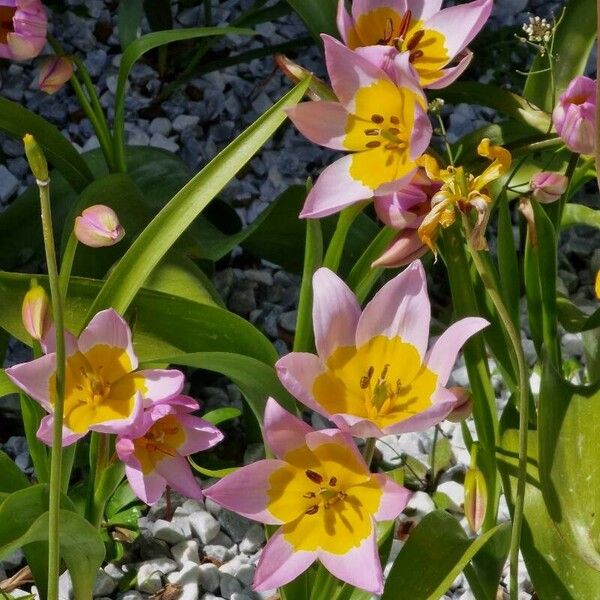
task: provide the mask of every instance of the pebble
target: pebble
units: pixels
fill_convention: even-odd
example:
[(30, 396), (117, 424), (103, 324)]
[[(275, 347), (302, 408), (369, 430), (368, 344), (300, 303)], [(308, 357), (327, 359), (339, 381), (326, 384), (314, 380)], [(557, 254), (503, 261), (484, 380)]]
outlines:
[(199, 579), (201, 587), (208, 592), (214, 592), (219, 588), (220, 580), (220, 573), (218, 568), (213, 563), (204, 563), (199, 566)]
[(222, 527), (231, 537), (236, 542), (240, 542), (244, 537), (249, 528), (253, 525), (253, 522), (244, 517), (228, 511), (223, 511), (217, 516)]
[(177, 598), (177, 600), (197, 600), (199, 593), (199, 565), (192, 562), (188, 562), (183, 567), (181, 571), (176, 573), (172, 573), (168, 578), (169, 582), (181, 586), (181, 593)]
[(114, 592), (119, 582), (109, 575), (104, 569), (100, 569), (97, 576), (93, 592), (93, 597), (104, 596), (108, 596)]
[(16, 193), (19, 187), (19, 181), (4, 165), (0, 165), (0, 202), (7, 202), (12, 195)]
[(179, 524), (159, 519), (154, 523), (152, 531), (155, 538), (162, 540), (172, 545), (177, 544), (185, 540), (187, 538)]
[(188, 562), (200, 563), (199, 554), (199, 541), (192, 539), (194, 540), (187, 540), (179, 543), (171, 548), (171, 553), (178, 566), (181, 567)]
[(166, 118), (162, 117), (157, 117), (151, 121), (148, 130), (150, 134), (159, 134), (167, 138), (170, 134), (172, 129), (172, 125), (170, 120)]
[(220, 531), (220, 523), (211, 514), (205, 511), (193, 513), (189, 518), (189, 521), (192, 529), (198, 536), (203, 543), (206, 544), (210, 543), (217, 535)]
[(198, 116), (181, 114), (179, 115), (173, 120), (172, 127), (174, 131), (181, 133), (182, 131), (190, 129), (196, 126), (200, 120)]
[(259, 550), (265, 541), (264, 527), (259, 524), (253, 524), (247, 531), (240, 542), (239, 547), (240, 551), (246, 554), (251, 554)]
[(163, 149), (168, 151), (172, 153), (177, 153), (179, 149), (179, 145), (171, 139), (166, 137), (159, 133), (154, 133), (150, 139), (150, 145), (154, 147)]
[(232, 594), (241, 592), (242, 588), (240, 582), (233, 576), (226, 573), (220, 573), (220, 591), (223, 597), (227, 599), (231, 598)]

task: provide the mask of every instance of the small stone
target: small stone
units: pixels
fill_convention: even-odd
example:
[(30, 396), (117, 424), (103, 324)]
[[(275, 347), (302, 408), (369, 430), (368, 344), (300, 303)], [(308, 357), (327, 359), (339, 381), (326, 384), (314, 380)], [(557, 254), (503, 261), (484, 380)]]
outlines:
[(240, 567), (244, 564), (241, 560), (239, 556), (235, 556), (234, 558), (218, 568), (221, 573), (225, 573), (234, 577), (236, 577)]
[(117, 600), (144, 600), (144, 596), (139, 592), (134, 590), (129, 590), (117, 596)]
[(187, 562), (179, 573), (172, 573), (169, 577), (169, 582), (181, 586), (181, 593), (177, 598), (177, 600), (197, 600), (199, 593), (199, 565), (191, 562)]
[(172, 125), (170, 120), (164, 117), (157, 117), (152, 120), (149, 126), (148, 130), (151, 135), (156, 133), (160, 134), (165, 137), (168, 137), (170, 134), (172, 129)]
[(257, 551), (265, 541), (264, 527), (258, 524), (253, 524), (248, 530), (239, 544), (240, 551), (246, 554), (251, 554)]
[(265, 270), (253, 269), (248, 269), (244, 271), (244, 277), (249, 280), (268, 286), (273, 286), (273, 278), (270, 272)]
[(213, 563), (204, 563), (199, 566), (199, 579), (201, 587), (208, 592), (213, 592), (218, 589), (220, 582), (220, 576), (219, 569)]
[(168, 544), (164, 541), (155, 538), (149, 530), (144, 530), (134, 543), (134, 549), (138, 552), (142, 560), (150, 560), (162, 557), (169, 557), (170, 553)]
[(176, 153), (179, 149), (179, 145), (173, 141), (163, 135), (159, 133), (154, 133), (150, 139), (150, 146), (160, 148), (168, 151), (172, 153)]
[(93, 597), (108, 596), (114, 592), (117, 587), (118, 582), (109, 575), (103, 569), (99, 569), (93, 591)]
[(220, 573), (220, 590), (223, 597), (229, 600), (233, 594), (237, 592), (238, 594), (242, 590), (240, 582), (233, 576), (226, 573)]
[(562, 345), (565, 352), (568, 356), (573, 357), (581, 357), (584, 353), (584, 346), (582, 338), (580, 334), (572, 333), (566, 333), (562, 338)]
[(155, 571), (150, 573), (147, 573), (140, 570), (137, 576), (137, 587), (140, 592), (151, 594), (158, 592), (163, 587), (161, 574)]
[(205, 506), (203, 502), (198, 500), (193, 499), (189, 499), (184, 502), (181, 507), (181, 511), (185, 514), (190, 515), (196, 512), (199, 512), (205, 510)]
[(212, 541), (212, 545), (218, 545), (223, 546), (229, 549), (235, 548), (235, 544), (231, 538), (222, 531), (220, 531), (217, 535)]
[(0, 165), (0, 202), (7, 202), (17, 191), (19, 187), (19, 181), (4, 165)]
[(197, 540), (187, 540), (172, 547), (171, 552), (174, 559), (181, 569), (185, 563), (190, 562), (198, 564), (200, 563), (199, 554), (199, 544)]
[(253, 523), (248, 519), (229, 511), (223, 511), (218, 517), (222, 527), (236, 543), (237, 542), (241, 541), (250, 527)]
[[(138, 590), (144, 592), (153, 593), (162, 587), (162, 576), (171, 573), (177, 569), (177, 563), (169, 559), (163, 558), (161, 559), (155, 559), (141, 563), (138, 568), (137, 578), (138, 584)], [(158, 582), (158, 587), (152, 591), (147, 588), (153, 588)]]
[(108, 563), (104, 568), (105, 573), (108, 575), (114, 580), (118, 582), (125, 576), (125, 574), (122, 569), (113, 563)]
[(279, 323), (282, 328), (286, 331), (290, 333), (295, 333), (296, 328), (297, 312), (296, 310), (282, 313), (279, 318)]
[(157, 539), (162, 540), (170, 544), (174, 545), (184, 541), (186, 537), (179, 524), (159, 519), (153, 524), (153, 534)]
[(210, 543), (220, 531), (220, 523), (209, 513), (204, 511), (202, 512), (197, 512), (189, 516), (190, 525), (192, 529), (198, 536), (204, 545)]
[(449, 481), (439, 485), (437, 488), (437, 491), (446, 494), (455, 506), (452, 508), (460, 509), (464, 502), (464, 489), (463, 485), (454, 481)]
[(174, 130), (180, 133), (185, 130), (190, 129), (196, 126), (199, 121), (199, 117), (194, 115), (188, 115), (182, 114), (177, 116), (174, 120), (172, 125)]
[(199, 599), (202, 600), (223, 600), (225, 599), (220, 596), (217, 596), (211, 593), (206, 593)]
[(211, 544), (204, 546), (203, 551), (205, 557), (220, 564), (221, 564), (232, 558), (233, 554), (229, 549), (223, 546)]
[(236, 576), (239, 581), (245, 586), (251, 586), (253, 581), (256, 569), (254, 565), (248, 564), (242, 564), (238, 570)]
[(426, 492), (418, 491), (413, 494), (405, 510), (407, 514), (415, 513), (420, 516), (424, 516), (429, 513), (435, 510), (435, 505), (432, 499)]

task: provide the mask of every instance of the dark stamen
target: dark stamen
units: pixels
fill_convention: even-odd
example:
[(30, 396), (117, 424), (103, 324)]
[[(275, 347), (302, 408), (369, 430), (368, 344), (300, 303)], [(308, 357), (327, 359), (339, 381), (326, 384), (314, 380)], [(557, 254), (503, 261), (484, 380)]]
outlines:
[(397, 135), (401, 132), (400, 131), (398, 128), (392, 127), (393, 128), (388, 128), (388, 132), (393, 135)]
[(365, 135), (370, 136), (375, 136), (380, 134), (380, 130), (375, 128), (370, 128), (364, 130)]
[(409, 51), (413, 51), (418, 45), (423, 38), (425, 34), (424, 30), (419, 30), (413, 35), (407, 44), (407, 50)]
[(371, 379), (373, 375), (374, 371), (374, 367), (370, 366), (368, 370), (367, 375), (361, 377), (360, 384), (361, 389), (365, 389), (369, 387)]
[(404, 38), (409, 28), (412, 18), (412, 13), (409, 9), (404, 15), (400, 23), (398, 34), (398, 38)]
[(368, 142), (366, 145), (367, 148), (376, 148), (380, 146), (381, 144), (381, 142), (377, 141), (370, 141), (372, 142)]
[(313, 515), (317, 513), (319, 508), (319, 506), (315, 504), (305, 511), (305, 514), (309, 515)]
[(313, 492), (308, 492), (304, 494), (303, 497), (309, 499), (317, 497), (315, 496), (317, 495)]
[(390, 118), (390, 122), (395, 125), (397, 125), (401, 122), (400, 121), (399, 117), (395, 116), (391, 116)]
[(335, 477), (331, 477), (329, 481), (329, 486), (331, 487), (335, 487), (337, 483), (337, 478)]
[(409, 57), (409, 62), (412, 63), (416, 61), (418, 59), (423, 57), (424, 56), (424, 52), (420, 50), (416, 50), (410, 54)]
[(321, 484), (323, 480), (323, 477), (318, 473), (309, 469), (305, 471), (307, 478), (317, 484)]
[(383, 123), (384, 121), (384, 117), (378, 114), (373, 114), (371, 117), (372, 122), (379, 124)]

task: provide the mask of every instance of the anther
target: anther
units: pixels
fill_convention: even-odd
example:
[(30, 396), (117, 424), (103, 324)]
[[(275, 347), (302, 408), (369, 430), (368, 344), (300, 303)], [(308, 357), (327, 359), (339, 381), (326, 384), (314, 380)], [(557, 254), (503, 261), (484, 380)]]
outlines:
[(388, 128), (388, 132), (393, 135), (397, 135), (401, 132), (400, 131), (399, 129), (395, 127), (390, 127), (392, 128)]
[(305, 471), (307, 478), (317, 484), (321, 484), (323, 480), (323, 477), (318, 473), (310, 469)]
[(398, 144), (390, 143), (389, 143), (385, 145), (385, 149), (390, 150), (397, 150), (398, 148)]
[(399, 117), (398, 117), (394, 115), (390, 117), (390, 122), (395, 125), (397, 125), (401, 122), (400, 121)]
[(409, 56), (409, 62), (412, 63), (418, 59), (424, 56), (424, 52), (420, 50), (416, 50), (412, 52), (411, 52)]
[(365, 135), (370, 136), (375, 136), (380, 134), (380, 130), (375, 128), (370, 128), (364, 130)]
[(390, 366), (390, 364), (387, 364), (385, 365), (380, 377), (380, 380), (384, 381), (386, 378), (388, 370)]
[(373, 114), (371, 117), (371, 121), (375, 123), (380, 124), (384, 122), (384, 117), (378, 114)]
[(409, 29), (412, 18), (412, 13), (409, 9), (403, 16), (399, 26), (398, 37), (400, 38), (404, 38)]
[(313, 515), (317, 513), (319, 508), (320, 507), (316, 504), (315, 504), (305, 511), (305, 514), (309, 515)]
[(304, 494), (303, 497), (307, 499), (311, 499), (316, 497), (316, 494), (313, 492), (308, 492)]
[(368, 142), (366, 145), (367, 148), (376, 148), (380, 146), (381, 146), (381, 142), (377, 141), (370, 141), (372, 142)]
[(384, 34), (384, 37), (378, 40), (377, 45), (387, 45), (390, 41), (393, 35), (393, 21), (391, 18), (387, 18)]
[(335, 477), (331, 477), (329, 481), (329, 486), (331, 487), (335, 487), (337, 483), (337, 478)]
[(419, 30), (413, 35), (407, 44), (407, 50), (409, 51), (413, 51), (418, 45), (423, 38), (425, 34), (424, 30)]
[(365, 389), (369, 387), (374, 371), (374, 367), (370, 366), (368, 370), (367, 375), (363, 376), (360, 381), (360, 387), (361, 389)]

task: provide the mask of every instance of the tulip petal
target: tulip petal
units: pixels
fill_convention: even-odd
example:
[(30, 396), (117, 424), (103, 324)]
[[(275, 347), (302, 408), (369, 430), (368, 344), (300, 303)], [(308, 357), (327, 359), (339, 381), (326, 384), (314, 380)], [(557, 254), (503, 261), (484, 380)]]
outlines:
[(186, 456), (209, 449), (223, 440), (224, 436), (222, 432), (216, 427), (203, 419), (191, 415), (183, 414), (177, 416), (184, 428), (186, 438), (183, 444), (176, 449), (179, 455)]
[(444, 68), (442, 71), (443, 75), (435, 81), (428, 84), (427, 87), (430, 89), (441, 89), (446, 87), (455, 82), (464, 72), (470, 64), (474, 54), (470, 50), (465, 49), (462, 56), (459, 61), (455, 66)]
[(18, 364), (5, 370), (6, 374), (13, 383), (27, 394), (40, 403), (43, 408), (48, 412), (52, 412), (53, 408), (50, 399), (50, 379), (55, 374), (56, 368), (56, 354), (49, 354), (25, 363)]
[(421, 156), (427, 149), (430, 143), (433, 130), (430, 120), (426, 111), (419, 103), (415, 103), (414, 108), (414, 119), (413, 130), (410, 142), (410, 156), (412, 160), (415, 160)]
[(425, 22), (424, 28), (437, 30), (445, 36), (444, 44), (448, 53), (449, 57), (454, 57), (469, 44), (484, 26), (490, 15), (494, 0), (476, 0), (467, 4), (449, 7), (438, 12)]
[[(47, 445), (51, 447), (53, 440), (54, 415), (47, 415), (41, 419), (40, 425), (36, 434), (37, 438)], [(62, 438), (62, 447), (66, 447), (74, 443), (83, 438), (85, 434), (77, 434), (73, 432), (67, 427), (63, 425)]]
[(140, 392), (135, 392), (134, 401), (131, 413), (127, 418), (121, 419), (116, 419), (94, 424), (89, 427), (90, 430), (110, 434), (124, 435), (142, 418), (144, 405), (142, 396)]
[(354, 437), (365, 438), (379, 438), (385, 435), (385, 434), (380, 428), (376, 426), (374, 422), (368, 419), (345, 413), (338, 413), (330, 416), (330, 420), (341, 430), (350, 434)]
[(325, 168), (310, 191), (300, 214), (300, 218), (321, 218), (338, 212), (345, 207), (373, 197), (373, 190), (351, 177), (350, 170), (353, 158), (353, 154), (348, 154)]
[(384, 474), (375, 474), (374, 477), (378, 480), (383, 492), (379, 508), (374, 517), (376, 522), (392, 520), (396, 518), (405, 508), (412, 495), (411, 491), (397, 484), (389, 477)]
[(301, 103), (286, 110), (287, 115), (302, 135), (314, 143), (323, 146), (334, 149), (342, 150), (347, 149), (343, 142), (346, 135), (346, 127), (349, 116), (347, 111), (340, 103), (331, 101), (312, 101)]
[(407, 0), (407, 7), (411, 10), (414, 20), (425, 20), (441, 10), (442, 0)]
[(336, 18), (337, 27), (343, 41), (347, 45), (349, 33), (353, 26), (352, 19), (345, 6), (345, 0), (338, 0), (338, 4)]
[(253, 587), (256, 592), (278, 588), (293, 580), (311, 566), (316, 559), (316, 552), (296, 551), (285, 539), (281, 532), (277, 531), (270, 539), (262, 551), (254, 578)]
[(378, 8), (389, 8), (402, 15), (406, 12), (407, 4), (407, 0), (354, 0), (352, 4), (352, 16), (355, 22), (363, 15)]
[(373, 533), (363, 540), (359, 546), (342, 555), (329, 553), (322, 550), (318, 552), (319, 559), (325, 567), (329, 571), (336, 577), (356, 587), (378, 595), (383, 594), (383, 575), (377, 547), (375, 532), (375, 526), (373, 523)]
[(155, 467), (157, 472), (167, 483), (172, 488), (176, 491), (187, 497), (199, 500), (203, 498), (202, 489), (193, 474), (189, 463), (185, 457), (177, 455), (172, 457), (168, 456), (156, 463)]
[(427, 349), (431, 311), (429, 300), (427, 295), (426, 276), (421, 262), (417, 260), (410, 265), (399, 275), (385, 285), (366, 306), (359, 320), (356, 337), (356, 346), (360, 347), (374, 337), (382, 335), (389, 338), (400, 337), (403, 342), (413, 344), (420, 355), (424, 356)]
[(125, 467), (125, 473), (130, 486), (136, 496), (149, 505), (156, 503), (161, 497), (166, 489), (167, 483), (163, 477), (155, 471), (145, 474), (140, 470), (127, 465)]
[(340, 429), (325, 429), (311, 432), (306, 435), (306, 444), (310, 450), (317, 450), (319, 446), (326, 444), (334, 444), (343, 446), (355, 456), (357, 463), (357, 467), (361, 469), (367, 474), (369, 470), (363, 456), (359, 451), (350, 434), (339, 430)]
[[(45, 332), (41, 342), (41, 346), (45, 354), (56, 353), (56, 334), (55, 325), (51, 324)], [(76, 336), (65, 330), (64, 332), (65, 352), (66, 356), (69, 356), (78, 350), (78, 344)]]
[(145, 387), (143, 394), (145, 407), (148, 407), (150, 404), (163, 402), (174, 396), (178, 395), (181, 391), (185, 382), (185, 376), (181, 371), (174, 369), (149, 369), (135, 372), (125, 376), (125, 378), (132, 378)]
[(319, 357), (324, 361), (340, 346), (353, 346), (355, 338), (357, 326), (361, 312), (360, 306), (355, 296), (343, 280), (327, 268), (319, 268), (313, 276), (313, 308), (312, 312), (316, 346)]
[(267, 509), (269, 501), (267, 493), (269, 486), (269, 479), (273, 472), (286, 466), (286, 462), (276, 459), (261, 460), (241, 468), (220, 480), (204, 491), (204, 495), (225, 508), (256, 521), (268, 524), (281, 524), (280, 520), (274, 517)]
[(372, 263), (372, 267), (382, 267), (395, 268), (407, 265), (422, 256), (428, 251), (428, 247), (422, 243), (416, 231), (412, 230), (407, 230), (396, 238), (382, 255)]
[(489, 322), (484, 319), (476, 317), (469, 317), (460, 320), (449, 327), (437, 340), (427, 355), (425, 361), (429, 369), (438, 375), (438, 381), (442, 386), (447, 382), (457, 357), (458, 353), (466, 341), (473, 335), (488, 326)]
[(302, 420), (282, 408), (273, 398), (269, 397), (266, 406), (264, 416), (264, 430), (267, 443), (277, 457), (284, 458), (287, 453), (305, 444), (305, 440), (306, 434), (312, 431), (312, 428)]

